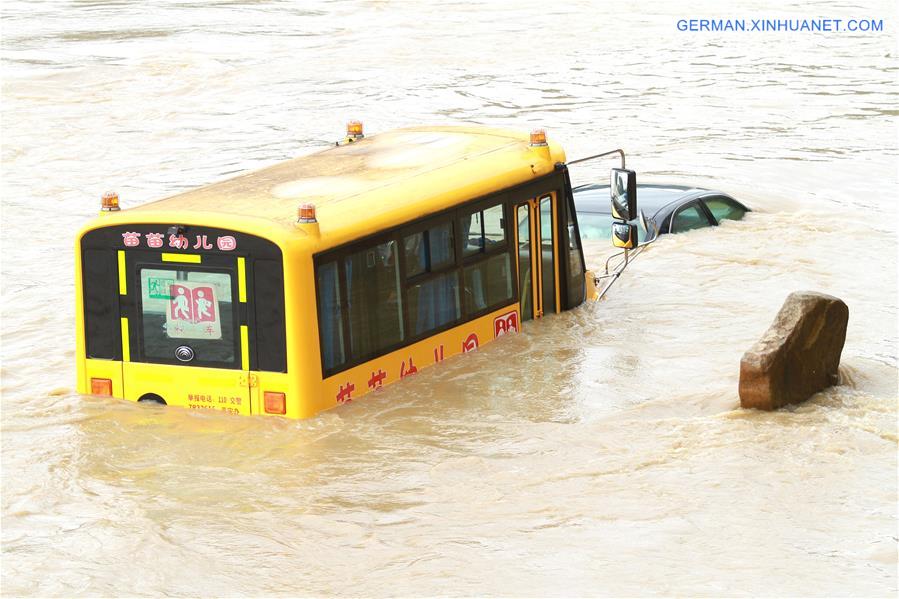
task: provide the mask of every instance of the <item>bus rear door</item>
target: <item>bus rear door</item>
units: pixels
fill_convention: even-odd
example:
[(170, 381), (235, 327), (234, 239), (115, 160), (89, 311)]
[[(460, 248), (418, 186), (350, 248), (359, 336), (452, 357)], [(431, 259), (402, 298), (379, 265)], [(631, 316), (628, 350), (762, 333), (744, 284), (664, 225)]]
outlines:
[(124, 397), (129, 400), (162, 402), (196, 409), (217, 410), (240, 414), (252, 414), (250, 395), (253, 378), (250, 373), (248, 343), (246, 263), (244, 257), (234, 255), (173, 253), (128, 250), (120, 253), (120, 269), (124, 270), (124, 281), (120, 279), (120, 292), (124, 291), (122, 324)]

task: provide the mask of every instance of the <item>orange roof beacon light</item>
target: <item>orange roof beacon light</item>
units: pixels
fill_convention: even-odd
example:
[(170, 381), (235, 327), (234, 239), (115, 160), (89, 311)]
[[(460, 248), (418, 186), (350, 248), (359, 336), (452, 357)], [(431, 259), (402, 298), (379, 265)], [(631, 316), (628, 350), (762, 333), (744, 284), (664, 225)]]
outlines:
[(297, 212), (298, 216), (297, 223), (302, 224), (308, 224), (317, 222), (315, 210), (315, 205), (311, 203), (303, 203), (298, 206)]
[(101, 197), (101, 210), (105, 212), (108, 211), (120, 211), (118, 194), (114, 191), (108, 191)]
[(547, 146), (546, 136), (546, 132), (543, 128), (532, 130), (530, 134), (530, 146), (538, 147)]
[(363, 128), (363, 123), (358, 120), (351, 120), (347, 122), (347, 141), (350, 142), (355, 141), (364, 137)]

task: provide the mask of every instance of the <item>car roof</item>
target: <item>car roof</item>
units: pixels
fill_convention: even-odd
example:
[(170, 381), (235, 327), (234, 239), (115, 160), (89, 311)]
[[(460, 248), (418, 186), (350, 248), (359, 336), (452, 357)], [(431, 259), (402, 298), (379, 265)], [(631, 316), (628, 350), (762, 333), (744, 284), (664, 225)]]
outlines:
[[(702, 188), (678, 185), (662, 184), (637, 184), (637, 191), (638, 208), (651, 217), (667, 206), (673, 203), (682, 203), (699, 197), (720, 196), (731, 197), (726, 193)], [(609, 184), (588, 184), (579, 186), (573, 189), (575, 203), (577, 211), (611, 214)]]

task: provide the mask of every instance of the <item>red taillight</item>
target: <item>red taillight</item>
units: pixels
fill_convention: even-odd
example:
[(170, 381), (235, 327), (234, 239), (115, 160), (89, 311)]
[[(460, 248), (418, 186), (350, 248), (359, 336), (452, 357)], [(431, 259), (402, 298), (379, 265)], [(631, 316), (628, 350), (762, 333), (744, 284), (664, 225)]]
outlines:
[(266, 391), (264, 394), (264, 409), (266, 413), (273, 414), (286, 414), (286, 398), (285, 393), (279, 392), (270, 392)]
[(109, 379), (91, 378), (91, 395), (112, 396), (112, 381)]

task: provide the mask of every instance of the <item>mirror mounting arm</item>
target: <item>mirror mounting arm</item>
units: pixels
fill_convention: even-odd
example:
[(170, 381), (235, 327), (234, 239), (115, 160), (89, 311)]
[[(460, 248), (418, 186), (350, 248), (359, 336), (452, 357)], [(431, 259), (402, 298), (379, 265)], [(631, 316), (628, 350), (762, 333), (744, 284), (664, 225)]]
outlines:
[(570, 161), (565, 164), (570, 165), (575, 164), (613, 155), (619, 153), (621, 162), (621, 169), (625, 169), (625, 152), (621, 149), (616, 149), (610, 151)]

